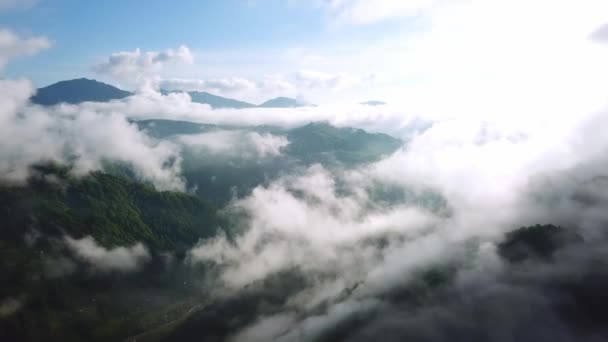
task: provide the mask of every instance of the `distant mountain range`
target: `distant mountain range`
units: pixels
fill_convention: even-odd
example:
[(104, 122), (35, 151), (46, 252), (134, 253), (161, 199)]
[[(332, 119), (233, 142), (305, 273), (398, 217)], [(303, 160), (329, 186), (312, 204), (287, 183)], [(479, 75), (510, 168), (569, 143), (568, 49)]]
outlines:
[(265, 102), (260, 105), (259, 106), (259, 107), (270, 108), (287, 108), (300, 107), (305, 105), (292, 98), (282, 97), (277, 97), (279, 98), (272, 99)]
[(213, 133), (226, 131), (255, 133), (265, 136), (269, 134), (287, 139), (288, 144), (282, 148), (280, 155), (250, 158), (246, 153), (217, 155), (208, 153), (201, 145), (184, 146), (182, 157), (182, 172), (188, 188), (196, 189), (194, 193), (207, 200), (220, 205), (225, 205), (235, 196), (246, 196), (256, 187), (285, 174), (305, 169), (314, 164), (320, 164), (329, 169), (361, 165), (377, 161), (399, 149), (406, 142), (385, 134), (367, 132), (361, 129), (345, 127), (336, 127), (327, 122), (314, 122), (295, 128), (285, 128), (274, 126), (229, 126), (159, 119), (133, 120), (132, 122), (150, 137), (178, 142), (187, 135), (211, 134), (207, 137), (213, 137)]
[[(39, 88), (36, 94), (30, 99), (33, 103), (41, 105), (53, 105), (61, 103), (77, 104), (84, 102), (107, 102), (113, 100), (122, 99), (134, 94), (132, 93), (98, 81), (84, 78), (61, 81), (43, 88)], [(307, 105), (293, 98), (281, 97), (271, 99), (259, 105), (252, 104), (234, 99), (222, 97), (205, 92), (192, 91), (187, 93), (191, 96), (192, 102), (210, 105), (213, 109), (222, 108), (232, 108), (236, 109), (249, 108), (291, 108), (307, 106)], [(169, 91), (161, 90), (161, 93), (166, 94), (181, 91)]]
[(242, 127), (227, 126), (161, 119), (133, 120), (139, 128), (155, 138), (165, 139), (180, 135), (197, 134), (221, 130), (244, 130), (262, 133), (269, 133), (286, 136), (290, 144), (284, 149), (284, 154), (305, 163), (320, 163), (326, 165), (336, 162), (350, 165), (377, 161), (383, 156), (393, 153), (402, 145), (404, 141), (382, 133), (371, 133), (360, 129), (348, 127), (336, 127), (327, 122), (313, 122), (297, 128), (288, 129), (272, 126)]
[(239, 109), (244, 108), (249, 108), (256, 107), (256, 105), (249, 103), (229, 98), (223, 97), (204, 92), (191, 91), (193, 92), (188, 92), (192, 100), (192, 102), (204, 104), (209, 104), (213, 108), (235, 108)]

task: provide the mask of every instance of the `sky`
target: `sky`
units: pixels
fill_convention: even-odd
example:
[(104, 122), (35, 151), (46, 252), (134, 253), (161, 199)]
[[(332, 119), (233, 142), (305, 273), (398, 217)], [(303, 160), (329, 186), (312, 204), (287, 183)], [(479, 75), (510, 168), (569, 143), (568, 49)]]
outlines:
[[(91, 67), (117, 51), (132, 51), (138, 48), (144, 51), (160, 51), (184, 45), (197, 57), (197, 63), (186, 67), (174, 66), (170, 76), (178, 78), (216, 78), (237, 77), (258, 79), (267, 76), (298, 72), (302, 63), (292, 61), (304, 55), (310, 59), (321, 58), (315, 55), (321, 50), (346, 49), (353, 45), (366, 45), (385, 34), (393, 34), (414, 18), (397, 23), (391, 21), (375, 23), (362, 28), (357, 25), (337, 25), (330, 17), (336, 15), (322, 1), (246, 1), (240, 0), (218, 1), (181, 1), (177, 4), (164, 1), (118, 1), (88, 2), (69, 0), (44, 0), (30, 1), (2, 0), (0, 4), (2, 26), (22, 35), (28, 36), (45, 35), (50, 41), (53, 47), (32, 57), (14, 62), (4, 71), (7, 76), (26, 76), (40, 87), (65, 79), (87, 77), (112, 81), (94, 72)], [(345, 70), (331, 70), (332, 73), (349, 72)], [(123, 84), (128, 88), (133, 85)]]
[[(573, 46), (587, 40), (603, 40), (606, 35), (600, 26), (606, 23), (607, 2), (599, 0), (572, 1), (428, 0), (273, 0), (181, 1), (177, 4), (164, 1), (150, 1), (0, 0), (0, 22), (3, 28), (22, 38), (42, 37), (48, 41), (47, 47), (6, 64), (3, 74), (8, 78), (27, 77), (38, 88), (62, 80), (84, 77), (97, 79), (131, 91), (150, 86), (172, 90), (198, 90), (257, 103), (276, 96), (288, 96), (319, 104), (379, 100), (392, 103), (405, 102), (416, 109), (440, 111), (465, 96), (491, 89), (494, 95), (500, 86), (502, 91), (532, 91), (540, 86), (559, 86), (549, 79), (554, 77), (576, 83), (595, 73), (605, 55)], [(438, 93), (442, 92), (444, 105), (434, 103)]]

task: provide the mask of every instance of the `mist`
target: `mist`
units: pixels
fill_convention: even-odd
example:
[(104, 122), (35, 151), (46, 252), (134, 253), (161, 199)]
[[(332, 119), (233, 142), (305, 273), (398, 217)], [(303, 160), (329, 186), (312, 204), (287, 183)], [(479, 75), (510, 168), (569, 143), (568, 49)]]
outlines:
[[(225, 89), (231, 93), (265, 91), (262, 82), (243, 78), (196, 80), (164, 76), (175, 65), (195, 63), (195, 53), (184, 45), (163, 51), (117, 51), (92, 67), (94, 73), (128, 84), (135, 94), (119, 100), (43, 106), (30, 103), (36, 87), (27, 79), (0, 78), (0, 182), (7, 187), (27, 187), (36, 176), (34, 166), (47, 163), (67, 166), (70, 179), (82, 179), (98, 174), (129, 174), (129, 181), (144, 183), (147, 194), (157, 190), (170, 199), (191, 194), (175, 207), (217, 210), (220, 221), (194, 223), (188, 215), (177, 219), (204, 230), (204, 237), (189, 245), (179, 244), (179, 252), (150, 247), (151, 242), (173, 244), (144, 231), (147, 240), (120, 246), (97, 240), (81, 227), (78, 237), (65, 234), (63, 221), (53, 223), (61, 238), (48, 237), (51, 247), (61, 250), (60, 257), (41, 258), (48, 278), (64, 280), (84, 269), (86, 279), (152, 276), (160, 288), (169, 282), (170, 290), (150, 289), (153, 298), (191, 297), (201, 301), (172, 322), (180, 328), (168, 334), (167, 340), (292, 341), (445, 340), (496, 341), (604, 341), (608, 336), (601, 316), (607, 302), (603, 293), (608, 281), (606, 255), (608, 212), (608, 136), (602, 131), (608, 124), (606, 21), (603, 3), (591, 1), (587, 5), (541, 3), (508, 5), (492, 1), (493, 6), (474, 1), (447, 5), (423, 17), (420, 31), (405, 43), (383, 39), (357, 57), (326, 57), (326, 66), (343, 58), (350, 66), (362, 65), (376, 50), (392, 52), (382, 57), (395, 73), (418, 80), (399, 83), (388, 105), (366, 106), (354, 101), (329, 101), (302, 108), (212, 109), (209, 105), (194, 103), (187, 93), (161, 93), (160, 88)], [(357, 163), (295, 162), (285, 156), (290, 146), (289, 130), (314, 122), (387, 134), (400, 139), (400, 148), (373, 161)], [(386, 0), (368, 17), (366, 0), (352, 3), (335, 2), (319, 5), (339, 25), (366, 25), (394, 14), (400, 17), (429, 11), (438, 2), (424, 0), (420, 6), (394, 7)], [(338, 91), (361, 86), (374, 77), (323, 73), (302, 69), (289, 78), (289, 89), (324, 100), (314, 89)], [(222, 200), (213, 201), (213, 190), (187, 178), (207, 168), (213, 171), (240, 170), (239, 180), (255, 179), (247, 191), (222, 194)], [(45, 37), (23, 38), (8, 30), (0, 30), (0, 48), (0, 68), (13, 59), (51, 47)], [(159, 137), (137, 123), (145, 119), (183, 120), (206, 125), (205, 131)], [(21, 311), (23, 297), (6, 297), (0, 303), (0, 319)], [(535, 227), (551, 241), (539, 248), (524, 227)], [(31, 234), (37, 223), (29, 222), (22, 234)], [(165, 207), (153, 207), (150, 212), (162, 213)], [(141, 217), (140, 209), (128, 208)], [(217, 181), (214, 173), (207, 185)]]

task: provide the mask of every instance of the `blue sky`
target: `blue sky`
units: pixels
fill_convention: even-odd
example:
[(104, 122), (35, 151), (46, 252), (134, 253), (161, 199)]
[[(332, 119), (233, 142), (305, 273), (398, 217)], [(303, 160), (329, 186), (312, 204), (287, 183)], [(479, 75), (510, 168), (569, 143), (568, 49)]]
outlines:
[(337, 29), (331, 27), (322, 8), (307, 1), (288, 1), (274, 0), (246, 1), (240, 0), (208, 1), (183, 0), (178, 2), (137, 0), (131, 1), (107, 0), (103, 1), (56, 0), (41, 0), (23, 8), (16, 8), (0, 13), (0, 20), (3, 26), (25, 35), (43, 35), (52, 41), (53, 47), (37, 55), (11, 64), (5, 72), (11, 76), (26, 76), (41, 86), (63, 79), (91, 75), (90, 66), (114, 52), (139, 48), (143, 50), (162, 50), (184, 44), (194, 51), (258, 51), (284, 49), (300, 46), (323, 45), (347, 41), (363, 43), (367, 40), (372, 40), (384, 30), (390, 30), (394, 23), (383, 23), (363, 28), (355, 26)]
[[(274, 2), (263, 5), (251, 5), (242, 1), (180, 1), (178, 5), (165, 1), (98, 1), (57, 0), (53, 1), (41, 1), (28, 9), (17, 9), (3, 13), (0, 20), (4, 25), (20, 33), (46, 35), (53, 43), (53, 48), (43, 52), (37, 56), (8, 67), (7, 74), (25, 75), (41, 85), (63, 79), (90, 73), (89, 66), (115, 51), (130, 50), (138, 47), (144, 50), (160, 50), (182, 44), (198, 50), (219, 49), (239, 49), (253, 46), (268, 47), (312, 38), (319, 33), (319, 17), (312, 11), (300, 10)], [(301, 26), (308, 24), (308, 29), (302, 31)]]
[[(23, 37), (42, 36), (47, 38), (52, 46), (34, 55), (13, 60), (3, 71), (9, 77), (28, 77), (38, 88), (61, 80), (82, 77), (93, 78), (134, 90), (139, 86), (94, 71), (94, 67), (116, 52), (140, 49), (141, 53), (167, 50), (185, 46), (193, 53), (196, 62), (189, 65), (167, 65), (159, 75), (165, 78), (219, 80), (241, 78), (256, 84), (284, 84), (277, 87), (266, 86), (264, 91), (240, 93), (223, 89), (200, 89), (253, 101), (259, 101), (270, 96), (305, 97), (320, 101), (328, 89), (312, 89), (312, 85), (320, 83), (344, 94), (348, 84), (360, 88), (376, 78), (377, 66), (368, 60), (355, 63), (341, 63), (348, 56), (355, 56), (364, 49), (385, 39), (401, 38), (416, 30), (420, 21), (420, 9), (425, 9), (432, 0), (424, 0), (402, 15), (393, 16), (392, 10), (401, 11), (399, 2), (382, 0), (388, 11), (369, 21), (349, 18), (345, 13), (360, 2), (367, 6), (371, 1), (315, 0), (242, 0), (208, 1), (183, 0), (178, 2), (133, 0), (129, 1), (108, 0), (103, 1), (55, 0), (0, 0), (0, 26)], [(306, 88), (288, 85), (295, 78), (306, 78)]]
[[(0, 27), (20, 39), (40, 36), (50, 42), (34, 52), (18, 53), (1, 71), (8, 78), (27, 77), (37, 86), (44, 86), (60, 80), (82, 77), (94, 78), (131, 90), (138, 90), (145, 86), (204, 91), (255, 102), (278, 96), (299, 97), (313, 102), (378, 100), (418, 102), (425, 108), (441, 93), (445, 103), (493, 89), (492, 93), (518, 91), (535, 86), (535, 80), (544, 85), (555, 86), (549, 75), (566, 70), (560, 63), (591, 66), (587, 52), (569, 45), (569, 41), (584, 41), (599, 25), (607, 23), (608, 2), (601, 0), (567, 1), (482, 0), (244, 0), (201, 1), (119, 0), (92, 1), (70, 0), (0, 0)], [(563, 77), (578, 78), (579, 70)], [(558, 42), (554, 37), (566, 38)]]

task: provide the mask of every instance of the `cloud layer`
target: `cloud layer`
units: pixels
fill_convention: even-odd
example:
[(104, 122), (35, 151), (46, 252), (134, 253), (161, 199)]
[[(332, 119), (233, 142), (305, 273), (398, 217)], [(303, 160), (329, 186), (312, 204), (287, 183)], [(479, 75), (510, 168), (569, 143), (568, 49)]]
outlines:
[[(478, 333), (511, 334), (511, 324), (523, 324), (525, 317), (543, 316), (542, 322), (529, 328), (520, 338), (528, 340), (544, 331), (567, 341), (577, 338), (553, 307), (554, 299), (543, 299), (543, 283), (555, 279), (579, 279), (574, 275), (584, 271), (599, 250), (574, 249), (564, 256), (560, 265), (534, 265), (530, 273), (504, 264), (496, 253), (497, 243), (511, 229), (540, 222), (551, 222), (574, 228), (592, 246), (604, 243), (602, 230), (608, 220), (604, 209), (607, 202), (600, 189), (605, 189), (608, 140), (584, 141), (585, 153), (570, 153), (579, 144), (581, 136), (598, 136), (589, 129), (607, 124), (605, 111), (590, 114), (565, 132), (547, 134), (545, 127), (530, 126), (523, 119), (516, 127), (481, 121), (440, 121), (410, 141), (409, 145), (385, 160), (359, 169), (330, 171), (317, 165), (300, 174), (286, 176), (268, 185), (256, 188), (249, 197), (233, 202), (230, 211), (244, 216), (243, 233), (231, 237), (221, 236), (202, 242), (190, 251), (189, 262), (216, 265), (218, 279), (230, 296), (238, 296), (245, 289), (290, 272), (299, 272), (305, 279), (303, 287), (292, 292), (285, 290), (286, 300), (276, 308), (258, 312), (257, 319), (234, 336), (235, 340), (314, 340), (328, 337), (332, 332), (351, 333), (363, 340), (388, 333), (395, 338), (412, 337), (445, 340), (453, 331), (468, 337)], [(432, 295), (421, 307), (402, 301), (410, 294), (416, 283), (427, 269), (457, 267), (455, 285)], [(482, 313), (470, 311), (470, 301), (487, 314), (498, 312), (491, 300), (503, 302), (504, 322), (495, 324), (484, 321)], [(520, 311), (509, 303), (535, 303)], [(531, 287), (519, 287), (522, 280)], [(459, 314), (469, 318), (459, 321)]]

